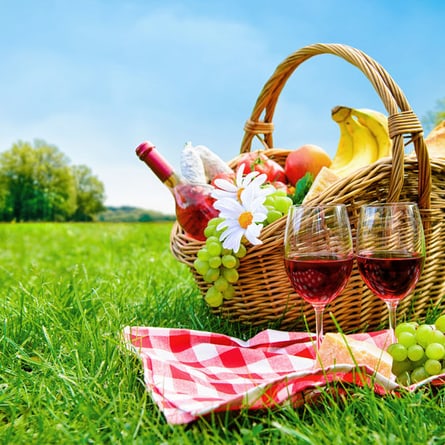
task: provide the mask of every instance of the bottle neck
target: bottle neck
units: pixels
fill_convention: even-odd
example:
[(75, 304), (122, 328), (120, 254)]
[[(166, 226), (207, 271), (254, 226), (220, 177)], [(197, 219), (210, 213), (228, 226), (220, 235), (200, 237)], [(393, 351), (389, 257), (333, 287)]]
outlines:
[(136, 153), (141, 160), (146, 164), (165, 185), (171, 189), (180, 183), (183, 182), (180, 176), (175, 172), (173, 168), (163, 156), (158, 151), (152, 143), (147, 141), (140, 144), (136, 149)]

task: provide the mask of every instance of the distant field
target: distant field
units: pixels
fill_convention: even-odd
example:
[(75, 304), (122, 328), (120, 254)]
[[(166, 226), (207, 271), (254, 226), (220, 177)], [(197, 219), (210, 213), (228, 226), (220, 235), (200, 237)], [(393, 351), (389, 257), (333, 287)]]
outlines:
[(445, 392), (428, 389), (401, 397), (379, 398), (366, 388), (338, 399), (327, 395), (320, 405), (294, 409), (289, 406), (266, 412), (247, 412), (203, 420), (189, 426), (169, 427), (145, 390), (141, 366), (137, 359), (121, 347), (120, 334), (123, 327), (129, 325), (180, 327), (215, 331), (246, 338), (255, 333), (244, 326), (229, 323), (210, 314), (198, 293), (188, 269), (175, 260), (169, 250), (169, 236), (172, 223), (18, 224), (0, 224), (0, 443), (9, 444), (270, 444), (445, 444), (444, 409)]

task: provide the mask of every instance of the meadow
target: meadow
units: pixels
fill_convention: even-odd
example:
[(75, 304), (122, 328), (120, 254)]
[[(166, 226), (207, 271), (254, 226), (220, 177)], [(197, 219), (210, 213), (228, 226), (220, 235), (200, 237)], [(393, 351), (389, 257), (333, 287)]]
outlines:
[(174, 259), (169, 250), (170, 223), (133, 223), (39, 224), (0, 224), (0, 443), (7, 444), (263, 444), (445, 444), (445, 390), (427, 387), (413, 393), (381, 397), (365, 387), (339, 397), (327, 392), (317, 403), (297, 408), (287, 405), (273, 410), (236, 412), (205, 417), (189, 425), (170, 426), (164, 419), (145, 388), (141, 364), (137, 358), (122, 346), (121, 332), (125, 325), (179, 327), (219, 332), (245, 339), (259, 331), (217, 317), (208, 311), (194, 284), (189, 270)]

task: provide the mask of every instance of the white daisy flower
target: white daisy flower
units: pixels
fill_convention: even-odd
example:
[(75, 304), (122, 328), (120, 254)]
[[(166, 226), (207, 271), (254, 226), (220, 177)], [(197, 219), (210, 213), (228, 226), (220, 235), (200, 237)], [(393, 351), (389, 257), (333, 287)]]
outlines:
[[(223, 198), (217, 199), (214, 204), (215, 208), (220, 211), (219, 217), (225, 219), (217, 226), (217, 230), (223, 230), (220, 239), (224, 248), (231, 249), (236, 253), (239, 249), (243, 236), (253, 245), (257, 245), (262, 243), (259, 236), (263, 227), (262, 222), (267, 218), (267, 210), (264, 204), (266, 194), (260, 192), (260, 185), (258, 182), (253, 185), (251, 180), (248, 187), (244, 188), (239, 195), (232, 194)], [(241, 182), (237, 181), (238, 185)]]
[(244, 176), (242, 167), (237, 169), (235, 182), (220, 178), (215, 180), (216, 188), (212, 192), (211, 196), (217, 200), (229, 198), (240, 201), (241, 199), (241, 194), (246, 190), (250, 188), (255, 189), (255, 194), (265, 196), (274, 191), (274, 186), (264, 187), (260, 187), (267, 181), (267, 175), (263, 174), (259, 174), (259, 172), (253, 171)]

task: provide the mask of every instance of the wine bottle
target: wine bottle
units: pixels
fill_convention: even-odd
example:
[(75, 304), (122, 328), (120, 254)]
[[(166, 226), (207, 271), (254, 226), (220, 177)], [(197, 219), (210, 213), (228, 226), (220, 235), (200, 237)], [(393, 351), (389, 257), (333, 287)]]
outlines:
[(219, 212), (213, 207), (214, 199), (209, 195), (214, 188), (209, 184), (201, 184), (189, 183), (181, 177), (161, 154), (151, 142), (145, 141), (138, 145), (136, 149), (136, 154), (170, 190), (175, 200), (175, 205), (176, 217), (179, 224), (188, 236), (201, 241), (205, 241), (204, 231), (209, 220), (219, 215)]

